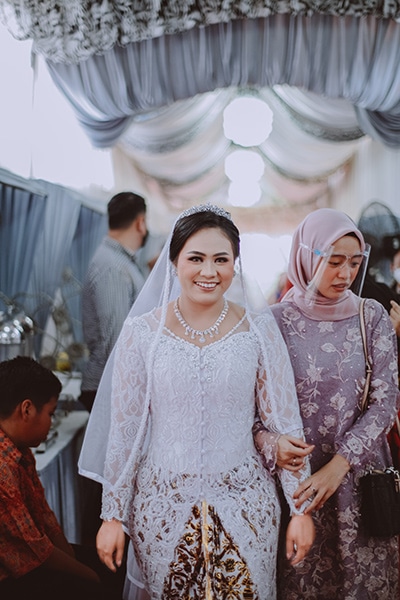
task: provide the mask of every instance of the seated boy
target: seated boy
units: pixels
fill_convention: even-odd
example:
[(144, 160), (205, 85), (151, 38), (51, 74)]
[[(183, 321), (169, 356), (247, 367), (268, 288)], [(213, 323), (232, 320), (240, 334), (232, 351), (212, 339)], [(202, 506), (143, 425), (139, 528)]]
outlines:
[(96, 572), (75, 558), (74, 550), (65, 537), (55, 516), (45, 499), (44, 490), (36, 471), (35, 459), (30, 448), (38, 446), (47, 437), (61, 388), (59, 379), (49, 370), (30, 358), (21, 356), (0, 363), (0, 600), (36, 599), (47, 600), (70, 598), (74, 600), (90, 598), (103, 598), (103, 590)]

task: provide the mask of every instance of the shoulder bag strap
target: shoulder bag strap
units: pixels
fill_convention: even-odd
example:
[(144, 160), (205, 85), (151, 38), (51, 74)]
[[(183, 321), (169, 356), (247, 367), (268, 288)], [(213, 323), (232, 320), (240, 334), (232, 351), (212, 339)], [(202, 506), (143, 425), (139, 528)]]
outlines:
[(370, 383), (372, 372), (372, 367), (369, 361), (368, 356), (366, 333), (364, 314), (364, 310), (365, 298), (362, 298), (360, 305), (360, 320), (361, 334), (363, 345), (365, 359), (366, 369), (366, 379), (362, 398), (361, 405), (361, 411), (364, 412), (368, 407), (368, 398)]

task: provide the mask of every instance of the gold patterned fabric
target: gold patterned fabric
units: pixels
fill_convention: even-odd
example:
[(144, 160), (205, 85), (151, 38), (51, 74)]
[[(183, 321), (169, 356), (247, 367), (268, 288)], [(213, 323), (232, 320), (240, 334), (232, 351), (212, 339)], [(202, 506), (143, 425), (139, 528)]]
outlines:
[(201, 507), (193, 506), (191, 516), (185, 527), (185, 531), (175, 551), (175, 556), (166, 579), (163, 592), (163, 598), (174, 600), (258, 600), (249, 571), (245, 561), (241, 556), (238, 548), (222, 525), (220, 520), (213, 507), (204, 501)]

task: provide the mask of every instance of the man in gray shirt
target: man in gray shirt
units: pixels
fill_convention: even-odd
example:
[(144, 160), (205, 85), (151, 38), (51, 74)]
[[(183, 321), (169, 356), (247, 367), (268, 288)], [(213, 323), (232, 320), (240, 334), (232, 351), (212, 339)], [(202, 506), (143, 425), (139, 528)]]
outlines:
[(144, 282), (147, 275), (139, 265), (135, 257), (138, 250), (144, 245), (147, 235), (145, 199), (133, 192), (123, 192), (114, 196), (108, 203), (108, 233), (97, 249), (89, 265), (82, 291), (82, 321), (84, 338), (90, 353), (82, 378), (80, 401), (90, 412), (99, 382), (107, 360), (122, 328), (123, 323)]

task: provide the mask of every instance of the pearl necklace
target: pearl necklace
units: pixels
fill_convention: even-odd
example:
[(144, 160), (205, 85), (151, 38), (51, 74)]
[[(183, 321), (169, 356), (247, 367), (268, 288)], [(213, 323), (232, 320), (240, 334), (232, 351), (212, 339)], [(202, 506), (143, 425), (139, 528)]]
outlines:
[(219, 333), (219, 327), (222, 322), (225, 318), (227, 314), (229, 309), (229, 305), (226, 299), (224, 299), (224, 306), (222, 311), (220, 315), (214, 324), (210, 327), (204, 330), (197, 330), (191, 327), (184, 319), (179, 309), (179, 297), (174, 304), (174, 313), (180, 324), (184, 327), (185, 331), (185, 335), (189, 335), (193, 341), (198, 335), (200, 343), (204, 343), (206, 340), (205, 336), (208, 335), (212, 338)]

